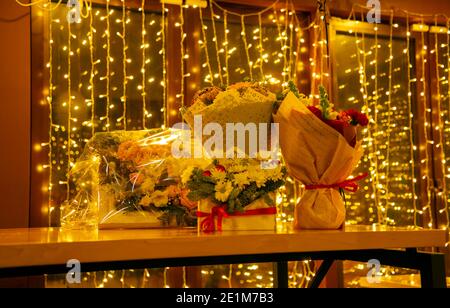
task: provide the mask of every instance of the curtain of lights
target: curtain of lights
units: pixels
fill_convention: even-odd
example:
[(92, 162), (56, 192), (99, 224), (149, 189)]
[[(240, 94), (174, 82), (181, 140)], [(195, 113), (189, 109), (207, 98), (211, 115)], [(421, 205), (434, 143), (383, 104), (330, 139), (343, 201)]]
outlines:
[[(81, 23), (71, 23), (66, 19), (68, 10), (64, 3), (37, 2), (48, 14), (49, 59), (47, 64), (48, 74), (49, 138), (40, 144), (49, 152), (49, 159), (36, 167), (49, 176), (48, 196), (49, 225), (57, 225), (59, 220), (59, 205), (73, 193), (69, 171), (88, 139), (97, 132), (126, 129), (131, 130), (169, 126), (169, 116), (178, 114), (172, 107), (190, 104), (188, 92), (209, 85), (226, 85), (248, 78), (265, 81), (269, 86), (281, 86), (290, 80), (299, 81), (299, 75), (310, 67), (311, 97), (315, 97), (315, 87), (331, 78), (337, 107), (347, 108), (352, 106), (360, 108), (370, 116), (370, 126), (361, 132), (364, 143), (365, 153), (359, 168), (371, 172), (358, 193), (347, 196), (348, 224), (375, 223), (393, 225), (449, 228), (448, 187), (450, 147), (450, 88), (449, 23), (446, 17), (436, 16), (434, 24), (425, 25), (421, 20), (424, 16), (410, 13), (389, 11), (384, 25), (363, 23), (365, 9), (353, 9), (347, 21), (348, 30), (335, 32), (332, 43), (327, 41), (323, 15), (317, 13), (308, 26), (300, 19), (291, 0), (278, 0), (268, 7), (243, 14), (234, 11), (213, 0), (203, 9), (196, 6), (174, 6), (150, 0), (133, 1), (134, 7), (130, 7), (127, 0), (115, 1), (106, 0), (101, 4), (81, 0)], [(245, 286), (266, 287), (274, 285), (271, 265), (240, 264), (235, 266), (205, 267), (199, 272), (208, 286)], [(114, 286), (133, 287), (170, 286), (170, 268), (91, 273), (84, 277), (85, 285), (101, 287)], [(168, 39), (169, 15), (175, 18), (174, 29), (179, 32), (179, 83), (174, 83), (174, 72), (168, 70)], [(305, 287), (314, 274), (314, 262), (300, 261), (292, 264), (291, 287)], [(292, 220), (290, 211), (296, 202), (298, 186), (289, 181), (281, 197), (279, 221), (283, 224)], [(183, 268), (181, 274), (182, 286), (189, 287), (189, 269)], [(199, 51), (197, 62), (192, 61), (196, 53), (186, 45), (194, 41)], [(431, 66), (436, 80), (430, 83), (425, 70)], [(331, 61), (331, 76), (327, 51), (330, 44), (333, 49)], [(198, 24), (198, 31), (186, 31), (191, 24)], [(389, 277), (398, 270), (385, 269), (384, 274)], [(179, 87), (174, 93), (167, 90), (174, 84)], [(306, 34), (310, 34), (313, 42), (306, 44)], [(146, 9), (146, 4), (159, 7), (152, 10)], [(359, 267), (346, 269), (354, 274)], [(438, 177), (439, 187), (435, 187), (434, 177)], [(355, 279), (349, 285), (359, 285)], [(171, 10), (180, 12), (174, 17)], [(415, 283), (411, 277), (406, 283)]]

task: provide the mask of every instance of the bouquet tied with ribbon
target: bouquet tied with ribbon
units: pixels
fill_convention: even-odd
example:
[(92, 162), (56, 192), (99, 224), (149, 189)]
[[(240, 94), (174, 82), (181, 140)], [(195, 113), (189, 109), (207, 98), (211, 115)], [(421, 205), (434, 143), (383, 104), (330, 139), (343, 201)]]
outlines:
[(344, 201), (340, 194), (344, 191), (355, 192), (358, 188), (357, 181), (362, 179), (368, 175), (363, 174), (353, 178), (350, 177), (357, 165), (363, 153), (361, 142), (357, 140), (357, 126), (364, 126), (368, 124), (368, 120), (365, 115), (355, 110), (337, 112), (328, 100), (325, 89), (320, 87), (320, 104), (313, 106), (311, 100), (295, 91), (285, 91), (280, 99), (280, 105), (274, 116), (274, 120), (279, 123), (280, 133), (280, 146), (288, 171), (291, 176), (305, 185), (305, 190), (303, 194), (295, 208), (294, 220), (296, 229), (338, 229), (344, 224), (346, 211)]
[(269, 169), (262, 168), (259, 159), (243, 158), (233, 159), (217, 159), (211, 164), (205, 168), (195, 167), (185, 170), (182, 176), (183, 183), (189, 190), (188, 196), (190, 200), (199, 202), (197, 214), (199, 230), (205, 232), (228, 230), (274, 230), (276, 226), (276, 190), (284, 184), (285, 169), (279, 164)]

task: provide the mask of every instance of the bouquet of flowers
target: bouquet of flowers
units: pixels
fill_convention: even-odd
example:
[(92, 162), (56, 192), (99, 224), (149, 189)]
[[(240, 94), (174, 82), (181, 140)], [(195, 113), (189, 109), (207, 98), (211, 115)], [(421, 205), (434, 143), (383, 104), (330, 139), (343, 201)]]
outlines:
[[(193, 130), (203, 129), (208, 123), (215, 123), (221, 126), (223, 132), (226, 132), (227, 123), (240, 123), (244, 125), (250, 124), (255, 126), (258, 135), (261, 133), (270, 136), (270, 125), (272, 122), (272, 114), (273, 106), (276, 101), (276, 95), (263, 86), (256, 82), (240, 82), (229, 86), (227, 88), (211, 87), (203, 89), (196, 93), (190, 106), (181, 110), (184, 119)], [(266, 128), (266, 132), (260, 132), (261, 125)], [(222, 149), (226, 149), (227, 145), (224, 141)], [(231, 147), (238, 147), (236, 141)], [(250, 154), (248, 150), (242, 149), (246, 154)], [(249, 140), (245, 143), (248, 149)], [(256, 138), (256, 142), (259, 143), (259, 138)]]
[(349, 179), (362, 155), (361, 141), (357, 141), (357, 127), (368, 125), (368, 120), (365, 115), (355, 110), (337, 111), (329, 101), (324, 88), (320, 86), (320, 101), (319, 105), (313, 105), (310, 99), (298, 93), (291, 82), (290, 88), (279, 96), (279, 107), (274, 115), (274, 119), (280, 126), (280, 146), (290, 175), (305, 185), (305, 191), (295, 209), (295, 227), (309, 229), (336, 229), (342, 226), (345, 220), (345, 205), (340, 194), (343, 190), (354, 191), (358, 188), (356, 181), (362, 179), (367, 174)]
[(75, 180), (77, 194), (63, 206), (64, 212), (62, 216), (63, 224), (70, 227), (76, 227), (95, 217), (100, 228), (118, 228), (125, 227), (140, 228), (170, 226), (196, 226), (196, 211), (197, 203), (187, 199), (188, 190), (181, 185), (181, 175), (186, 168), (194, 166), (204, 166), (210, 162), (200, 159), (182, 159), (171, 157), (171, 143), (178, 138), (177, 131), (157, 129), (146, 131), (119, 131), (104, 133), (97, 133), (87, 144), (84, 152), (71, 170), (71, 178)]
[(186, 169), (182, 176), (183, 184), (189, 189), (188, 198), (192, 201), (200, 201), (197, 215), (200, 219), (198, 226), (201, 231), (210, 232), (217, 230), (275, 230), (276, 205), (275, 194), (276, 190), (284, 184), (285, 170), (280, 164), (270, 169), (261, 168), (261, 160), (244, 158), (242, 159), (217, 159), (211, 164), (205, 168), (193, 167)]

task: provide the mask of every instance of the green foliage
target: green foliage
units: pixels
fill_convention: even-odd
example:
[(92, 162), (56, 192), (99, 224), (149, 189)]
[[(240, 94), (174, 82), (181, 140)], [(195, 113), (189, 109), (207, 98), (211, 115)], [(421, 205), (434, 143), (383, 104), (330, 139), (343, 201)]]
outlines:
[(329, 113), (330, 105), (328, 97), (328, 95), (325, 88), (321, 85), (319, 87), (319, 91), (320, 99), (319, 103), (321, 107), (322, 111), (322, 115), (324, 119), (329, 119)]
[(289, 91), (293, 93), (297, 98), (300, 98), (301, 96), (299, 91), (295, 84), (292, 80), (289, 80), (288, 83), (288, 87)]
[(290, 91), (291, 92), (298, 98), (301, 98), (301, 95), (298, 89), (295, 84), (292, 80), (289, 80), (286, 88), (276, 94), (276, 100), (274, 103), (273, 110), (275, 114), (278, 110), (282, 102)]

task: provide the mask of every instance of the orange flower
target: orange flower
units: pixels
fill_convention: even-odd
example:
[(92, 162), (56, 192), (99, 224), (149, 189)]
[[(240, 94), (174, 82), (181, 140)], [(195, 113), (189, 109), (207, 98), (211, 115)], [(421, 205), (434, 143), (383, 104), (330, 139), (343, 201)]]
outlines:
[(141, 185), (144, 181), (144, 177), (141, 173), (135, 172), (137, 173), (131, 173), (130, 176), (130, 182), (135, 185)]
[(172, 186), (167, 187), (166, 191), (168, 195), (169, 198), (174, 198), (180, 195), (181, 191), (179, 187), (175, 185), (170, 185)]
[(227, 90), (235, 89), (238, 90), (243, 88), (247, 88), (252, 87), (256, 85), (256, 83), (252, 82), (240, 82), (233, 84), (229, 86), (228, 86)]
[(197, 207), (197, 202), (191, 201), (187, 196), (189, 192), (188, 190), (184, 189), (182, 189), (180, 195), (180, 201), (183, 206), (189, 209), (193, 209), (193, 208)]
[(122, 143), (119, 146), (117, 154), (119, 159), (123, 161), (130, 160), (132, 160), (138, 153), (140, 149), (139, 145), (134, 141), (126, 141)]

